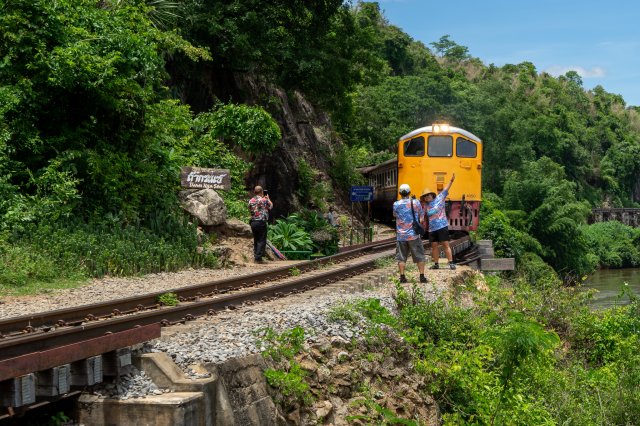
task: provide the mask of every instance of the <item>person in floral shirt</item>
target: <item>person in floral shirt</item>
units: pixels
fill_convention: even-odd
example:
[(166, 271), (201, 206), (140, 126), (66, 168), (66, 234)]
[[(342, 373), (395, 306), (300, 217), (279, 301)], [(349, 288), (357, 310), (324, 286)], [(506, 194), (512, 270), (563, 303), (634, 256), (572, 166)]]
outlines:
[(411, 191), (409, 184), (402, 184), (399, 188), (399, 192), (402, 198), (394, 203), (393, 208), (393, 215), (396, 221), (396, 235), (397, 239), (396, 248), (396, 259), (398, 263), (400, 278), (400, 283), (406, 283), (405, 270), (406, 263), (409, 253), (412, 256), (413, 262), (417, 264), (419, 271), (419, 279), (421, 283), (426, 283), (428, 279), (424, 276), (425, 262), (425, 256), (423, 244), (421, 238), (413, 229), (413, 217), (419, 223), (424, 213), (420, 202), (414, 198), (409, 198)]
[(248, 207), (251, 215), (250, 224), (254, 240), (254, 260), (258, 263), (262, 262), (265, 254), (267, 235), (267, 224), (269, 216), (269, 210), (273, 209), (273, 204), (270, 199), (268, 194), (265, 194), (263, 188), (257, 185), (254, 189), (254, 196), (248, 203)]
[(427, 208), (426, 215), (428, 216), (429, 228), (429, 238), (432, 250), (432, 258), (434, 265), (429, 269), (439, 269), (439, 262), (440, 244), (444, 245), (444, 251), (448, 260), (449, 269), (456, 269), (456, 265), (453, 263), (452, 252), (449, 243), (448, 221), (445, 209), (445, 201), (455, 177), (455, 172), (448, 185), (441, 193), (436, 196), (435, 192), (430, 192), (422, 194), (427, 202)]

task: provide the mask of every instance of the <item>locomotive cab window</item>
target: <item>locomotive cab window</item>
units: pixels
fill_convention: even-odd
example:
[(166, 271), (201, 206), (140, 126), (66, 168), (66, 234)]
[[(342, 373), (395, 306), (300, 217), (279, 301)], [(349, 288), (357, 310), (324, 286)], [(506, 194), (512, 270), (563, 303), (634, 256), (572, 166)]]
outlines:
[(433, 135), (429, 136), (428, 143), (428, 157), (451, 157), (453, 154), (453, 140), (452, 136), (448, 135)]
[(420, 156), (424, 156), (425, 148), (425, 142), (424, 137), (420, 136), (404, 142), (404, 156), (413, 156), (417, 157)]
[(459, 136), (456, 140), (456, 153), (457, 157), (470, 158), (477, 158), (477, 145), (473, 142)]

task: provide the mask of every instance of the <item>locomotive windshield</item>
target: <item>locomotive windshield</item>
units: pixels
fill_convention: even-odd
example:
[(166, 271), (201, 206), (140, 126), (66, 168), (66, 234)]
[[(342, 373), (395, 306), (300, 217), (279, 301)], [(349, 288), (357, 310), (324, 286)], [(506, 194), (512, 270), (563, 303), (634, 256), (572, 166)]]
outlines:
[(425, 151), (425, 142), (424, 137), (420, 136), (411, 139), (405, 142), (404, 143), (404, 156), (423, 156)]
[(431, 157), (451, 157), (453, 154), (453, 140), (452, 136), (448, 135), (433, 135), (429, 136), (428, 143), (428, 155)]
[(456, 140), (456, 153), (457, 157), (470, 158), (475, 158), (477, 155), (477, 145), (474, 143), (464, 138), (458, 137)]

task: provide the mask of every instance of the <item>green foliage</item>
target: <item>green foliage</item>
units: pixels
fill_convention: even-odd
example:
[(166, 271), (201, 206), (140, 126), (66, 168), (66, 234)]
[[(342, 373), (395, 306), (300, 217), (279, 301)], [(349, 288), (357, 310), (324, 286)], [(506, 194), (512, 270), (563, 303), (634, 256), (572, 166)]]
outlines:
[(216, 256), (206, 250), (199, 253), (195, 227), (175, 220), (173, 215), (163, 215), (159, 213), (150, 222), (155, 228), (149, 228), (124, 224), (114, 217), (112, 222), (53, 224), (28, 225), (23, 233), (12, 235), (5, 233), (0, 242), (0, 291), (9, 293), (38, 290), (38, 284), (52, 283), (59, 279), (74, 280), (91, 277), (135, 275), (163, 271), (175, 271), (188, 266), (203, 267), (217, 267), (218, 263)]
[(494, 250), (496, 257), (514, 257), (518, 262), (527, 251), (540, 253), (542, 250), (540, 243), (527, 234), (511, 226), (510, 222), (504, 214), (500, 210), (495, 210), (491, 214), (483, 216), (479, 227), (477, 233), (478, 238), (492, 240)]
[(157, 302), (164, 306), (176, 306), (179, 302), (178, 296), (174, 293), (171, 292), (167, 292), (162, 294), (157, 297)]
[(301, 273), (300, 269), (296, 267), (293, 267), (289, 269), (289, 272), (290, 276), (291, 276), (296, 277), (294, 276), (299, 276)]
[[(288, 371), (279, 370), (268, 368), (263, 372), (269, 385), (277, 389), (282, 394), (285, 405), (291, 405), (295, 402), (299, 402), (305, 405), (311, 405), (313, 402), (313, 397), (310, 391), (309, 385), (305, 382), (304, 378), (307, 374), (296, 361), (291, 361)], [(290, 401), (288, 404), (286, 400)]]
[(259, 346), (264, 345), (268, 346), (263, 351), (263, 355), (277, 361), (284, 359), (290, 360), (301, 351), (305, 338), (305, 332), (303, 328), (299, 327), (295, 327), (279, 334), (270, 328), (264, 328), (259, 331)]
[(366, 319), (375, 324), (382, 324), (390, 326), (396, 325), (397, 321), (395, 317), (390, 313), (388, 309), (381, 305), (380, 299), (374, 298), (369, 298), (358, 301), (355, 305), (355, 309)]
[(430, 43), (434, 48), (437, 54), (442, 57), (450, 60), (459, 61), (470, 58), (467, 47), (459, 45), (452, 40), (450, 40), (449, 35), (445, 35), (440, 38), (438, 42), (434, 42)]
[(54, 426), (62, 426), (66, 424), (71, 420), (65, 413), (61, 411), (51, 416), (50, 420), (50, 424)]
[(637, 317), (637, 302), (629, 306), (612, 308), (604, 311), (590, 314), (585, 314), (577, 318), (574, 341), (576, 345), (576, 350), (583, 352), (587, 361), (596, 366), (605, 365), (637, 354), (635, 349), (640, 342), (640, 317)]
[(315, 181), (315, 174), (313, 170), (309, 164), (303, 159), (299, 159), (297, 164), (298, 176), (298, 183), (296, 192), (302, 203), (306, 203), (309, 201), (311, 189)]
[(372, 412), (372, 414), (352, 415), (344, 417), (348, 421), (358, 420), (366, 423), (364, 424), (390, 426), (400, 425), (413, 426), (417, 426), (421, 423), (415, 421), (398, 417), (398, 415), (391, 410), (382, 406), (371, 398), (368, 398), (356, 401), (357, 405), (360, 405), (365, 408), (367, 412)]
[(293, 358), (301, 351), (305, 340), (305, 331), (300, 327), (296, 327), (278, 334), (272, 328), (266, 328), (259, 331), (258, 346), (267, 345), (262, 353), (265, 358), (280, 363), (281, 369), (267, 368), (264, 373), (268, 384), (277, 389), (281, 396), (281, 403), (290, 406), (297, 402), (308, 406), (314, 401), (309, 386), (304, 380), (306, 373)]
[(429, 124), (442, 117), (450, 116), (451, 107), (445, 104), (452, 96), (450, 83), (442, 70), (436, 69), (419, 75), (386, 77), (379, 85), (362, 87), (354, 100), (356, 118), (352, 124), (353, 139), (358, 141), (360, 145), (371, 147), (373, 152), (388, 150), (395, 152), (395, 144), (401, 136), (416, 128)]
[(539, 256), (534, 253), (525, 253), (521, 258), (516, 268), (518, 272), (526, 282), (534, 286), (538, 285), (542, 286), (554, 282), (558, 280), (558, 276), (551, 266), (544, 262)]
[(331, 159), (331, 166), (329, 170), (329, 174), (333, 179), (336, 182), (343, 188), (348, 188), (353, 185), (359, 185), (364, 184), (364, 180), (363, 175), (356, 171), (355, 164), (350, 154), (350, 149), (346, 147), (341, 147)]
[[(299, 213), (292, 214), (285, 219), (280, 219), (276, 221), (276, 225), (269, 228), (269, 233), (273, 227), (274, 239), (270, 235), (269, 238), (276, 246), (282, 250), (311, 250), (316, 253), (321, 253), (327, 255), (335, 254), (338, 250), (338, 234), (336, 229), (328, 224), (326, 220), (319, 212), (312, 210), (304, 210)], [(280, 239), (294, 240), (298, 241), (298, 238), (304, 239), (305, 233), (310, 242), (303, 243), (299, 241), (298, 243), (292, 243), (297, 249), (285, 248), (281, 248), (279, 244), (289, 244), (284, 242), (276, 244), (275, 240), (280, 241)]]
[(245, 152), (257, 154), (268, 154), (273, 150), (281, 138), (281, 134), (278, 125), (268, 113), (260, 107), (254, 107), (246, 105), (227, 104), (219, 106), (211, 113), (210, 122), (213, 124), (211, 129), (215, 136), (229, 142), (242, 148)]
[(540, 362), (552, 362), (554, 349), (560, 344), (560, 340), (556, 333), (546, 331), (539, 323), (523, 318), (522, 314), (510, 314), (505, 324), (489, 335), (495, 349), (499, 355), (496, 359), (496, 365), (500, 373), (500, 379), (503, 390), (508, 387), (516, 374), (526, 363), (528, 369)]
[(312, 247), (312, 242), (309, 234), (302, 229), (297, 225), (293, 223), (289, 223), (282, 219), (278, 219), (275, 224), (268, 228), (268, 238), (279, 250), (292, 251), (310, 251)]
[[(616, 419), (614, 424), (628, 424), (638, 413), (638, 401), (633, 382), (640, 373), (637, 351), (639, 332), (637, 299), (632, 298), (632, 305), (599, 313), (591, 311), (584, 305), (588, 295), (566, 287), (545, 268), (542, 273), (535, 274), (537, 281), (534, 286), (523, 280), (505, 281), (495, 277), (486, 277), (489, 293), (471, 294), (475, 301), (473, 308), (462, 308), (442, 300), (429, 301), (416, 289), (397, 288), (398, 321), (383, 321), (392, 326), (413, 348), (415, 371), (425, 376), (427, 387), (437, 400), (444, 425), (471, 424), (592, 424)], [(347, 320), (356, 311), (351, 305), (339, 315)], [(527, 268), (533, 268), (540, 259), (533, 258)]]
[(400, 311), (400, 319), (407, 332), (407, 340), (419, 346), (429, 346), (439, 344), (442, 340), (449, 341), (457, 341), (463, 345), (475, 340), (478, 329), (469, 310), (447, 305), (442, 299), (431, 301), (427, 300), (419, 289), (414, 289), (412, 294), (401, 286), (396, 285), (396, 302)]
[(78, 281), (84, 278), (81, 270), (77, 267), (61, 264), (55, 257), (36, 249), (32, 246), (27, 244), (16, 244), (9, 241), (8, 237), (5, 232), (0, 239), (0, 293), (14, 293), (33, 292), (33, 285), (51, 284), (57, 280), (65, 280)]
[(597, 261), (601, 266), (613, 268), (636, 267), (640, 265), (640, 229), (636, 229), (623, 224), (617, 221), (608, 221), (594, 224), (582, 227), (590, 251), (597, 257)]
[(319, 179), (320, 173), (309, 165), (304, 159), (300, 159), (297, 164), (298, 180), (296, 193), (301, 204), (314, 206), (323, 212), (327, 210), (327, 202), (332, 200), (333, 194), (330, 183), (324, 180)]
[[(173, 33), (157, 30), (148, 18), (149, 9), (141, 2), (121, 2), (98, 7), (94, 1), (19, 1), (5, 4), (0, 22), (5, 35), (0, 41), (0, 55), (5, 59), (0, 74), (0, 86), (9, 96), (0, 109), (9, 132), (4, 140), (0, 163), (9, 167), (1, 175), (10, 174), (9, 183), (20, 190), (13, 192), (12, 202), (0, 215), (8, 215), (5, 223), (18, 224), (39, 219), (37, 215), (66, 216), (70, 211), (123, 213), (130, 221), (144, 216), (159, 204), (176, 200), (170, 196), (177, 181), (166, 153), (159, 150), (155, 141), (144, 136), (147, 108), (159, 101), (165, 79), (163, 49), (184, 50), (190, 45)], [(199, 57), (207, 57), (206, 51), (201, 51)]]
[(586, 204), (576, 200), (575, 185), (565, 179), (564, 168), (545, 157), (535, 162), (526, 163), (522, 172), (515, 172), (510, 175), (505, 185), (504, 203), (509, 209), (525, 211), (526, 216), (524, 231), (530, 233), (544, 248), (542, 255), (566, 280), (573, 281), (594, 269), (586, 257), (588, 249), (581, 225), (585, 223), (589, 210)]

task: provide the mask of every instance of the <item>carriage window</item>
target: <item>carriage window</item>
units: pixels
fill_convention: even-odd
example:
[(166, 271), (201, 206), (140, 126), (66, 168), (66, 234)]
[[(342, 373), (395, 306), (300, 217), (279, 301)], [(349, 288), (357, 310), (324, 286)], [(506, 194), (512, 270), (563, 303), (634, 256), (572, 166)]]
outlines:
[(404, 142), (404, 156), (424, 156), (425, 148), (425, 142), (424, 137), (420, 136)]
[(435, 135), (429, 136), (428, 143), (428, 155), (431, 157), (451, 157), (453, 153), (453, 138), (448, 135)]
[(471, 158), (475, 158), (477, 155), (477, 145), (474, 143), (464, 138), (458, 137), (456, 140), (456, 153), (457, 157)]

